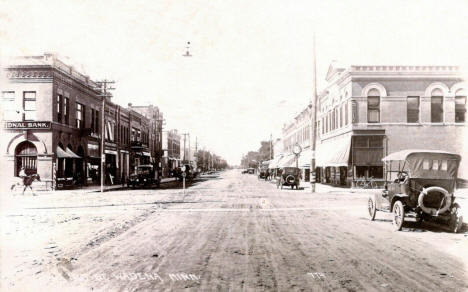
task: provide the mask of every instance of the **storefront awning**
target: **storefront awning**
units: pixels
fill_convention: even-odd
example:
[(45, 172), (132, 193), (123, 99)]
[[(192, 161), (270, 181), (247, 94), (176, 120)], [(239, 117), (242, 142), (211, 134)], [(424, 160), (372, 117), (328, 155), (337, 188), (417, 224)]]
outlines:
[(79, 158), (77, 159), (83, 158), (74, 153), (71, 149), (67, 147), (66, 149), (66, 153), (70, 155), (70, 158)]
[(279, 167), (295, 167), (296, 165), (296, 158), (294, 154), (290, 154), (286, 156), (285, 156), (279, 161), (278, 166)]
[(57, 146), (56, 152), (57, 158), (81, 158), (81, 157), (77, 155), (72, 151), (68, 148), (65, 149), (67, 150), (63, 150), (60, 146)]
[(266, 161), (262, 161), (261, 164), (262, 167), (268, 167), (270, 163), (272, 160), (268, 160)]
[(284, 155), (280, 155), (271, 160), (268, 167), (270, 168), (268, 169), (274, 169), (278, 167), (278, 164), (281, 159), (283, 156)]
[(335, 167), (344, 166), (348, 166), (350, 152), (351, 142), (351, 137), (347, 137), (345, 138), (339, 139), (322, 144), (317, 148), (316, 161), (316, 167), (325, 167), (330, 166)]
[(71, 158), (69, 154), (63, 150), (60, 146), (57, 146), (56, 152), (57, 158)]
[(303, 150), (300, 154), (298, 161), (298, 166), (301, 168), (310, 168), (310, 165), (312, 157), (312, 151), (309, 149)]

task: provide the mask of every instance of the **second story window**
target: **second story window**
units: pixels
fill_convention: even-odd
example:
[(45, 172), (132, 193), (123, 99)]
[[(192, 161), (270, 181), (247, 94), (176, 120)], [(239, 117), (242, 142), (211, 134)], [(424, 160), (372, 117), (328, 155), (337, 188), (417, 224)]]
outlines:
[(64, 97), (63, 102), (64, 100), (63, 107), (63, 114), (64, 124), (68, 125), (69, 123), (69, 98), (65, 97)]
[(419, 112), (420, 102), (419, 97), (415, 96), (409, 96), (407, 99), (407, 123), (418, 123), (419, 121)]
[(380, 121), (380, 96), (368, 96), (367, 99), (368, 119), (368, 123), (379, 123)]
[(93, 133), (98, 133), (99, 131), (99, 120), (100, 116), (99, 115), (99, 111), (95, 110), (96, 109), (91, 109), (91, 129)]
[(57, 95), (56, 104), (57, 118), (57, 122), (62, 123), (63, 111), (63, 96), (59, 94)]
[(466, 121), (466, 103), (467, 97), (465, 96), (456, 96), (455, 99), (455, 123), (465, 123)]
[(442, 123), (443, 121), (443, 97), (441, 96), (432, 96), (431, 99), (431, 122), (434, 123)]
[(344, 115), (345, 123), (343, 124), (347, 125), (349, 124), (348, 111), (348, 105), (346, 102), (344, 105), (345, 114)]
[(3, 120), (9, 120), (11, 121), (19, 119), (18, 114), (20, 113), (19, 112), (16, 107), (15, 92), (13, 91), (3, 91), (2, 94), (2, 99), (1, 103), (3, 110)]
[(76, 103), (76, 127), (79, 128), (84, 128), (84, 118), (85, 112), (84, 107), (85, 109), (84, 105), (80, 104), (81, 103)]
[(23, 95), (23, 101), (24, 111), (23, 120), (28, 121), (32, 120), (36, 120), (36, 92), (24, 92)]

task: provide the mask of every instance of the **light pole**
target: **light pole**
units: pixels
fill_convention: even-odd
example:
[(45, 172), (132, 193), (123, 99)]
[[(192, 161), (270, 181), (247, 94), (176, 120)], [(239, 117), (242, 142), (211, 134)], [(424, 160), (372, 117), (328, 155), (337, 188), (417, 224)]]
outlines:
[(298, 168), (298, 158), (300, 154), (302, 151), (302, 147), (297, 143), (296, 143), (293, 148), (293, 153), (295, 154), (296, 162), (296, 168)]
[(310, 113), (310, 127), (309, 131), (310, 137), (311, 157), (310, 170), (310, 174), (311, 192), (313, 193), (315, 192), (316, 182), (315, 166), (316, 166), (316, 136), (317, 128), (316, 130), (317, 107), (317, 96), (316, 63), (316, 51), (315, 32), (313, 38), (313, 60), (314, 64), (313, 69), (313, 82), (314, 86), (313, 95), (312, 99), (309, 105)]

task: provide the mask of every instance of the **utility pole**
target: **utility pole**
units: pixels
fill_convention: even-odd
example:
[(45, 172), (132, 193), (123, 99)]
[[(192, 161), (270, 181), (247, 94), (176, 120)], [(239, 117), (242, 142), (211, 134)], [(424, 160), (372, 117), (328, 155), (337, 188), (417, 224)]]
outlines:
[(198, 159), (199, 161), (198, 156), (198, 146), (197, 137), (196, 135), (195, 148), (195, 153), (196, 157), (195, 155), (196, 161), (196, 165), (197, 169), (199, 168), (198, 163)]
[(270, 160), (273, 159), (273, 155), (272, 142), (272, 134), (270, 134)]
[(190, 134), (187, 133), (182, 133), (182, 134), (184, 137), (184, 148), (183, 159), (183, 163), (185, 163), (186, 157), (186, 136)]
[(95, 82), (100, 85), (101, 93), (99, 96), (102, 96), (101, 125), (101, 174), (100, 188), (101, 194), (104, 190), (105, 170), (105, 154), (104, 150), (105, 144), (105, 112), (106, 98), (109, 96), (107, 91), (115, 89), (116, 88), (108, 87), (111, 83), (112, 84), (116, 82), (105, 79), (103, 81)]
[(310, 111), (310, 140), (311, 154), (310, 173), (311, 193), (314, 193), (316, 188), (316, 176), (315, 172), (316, 166), (316, 136), (317, 128), (316, 130), (317, 108), (317, 98), (318, 100), (317, 94), (316, 61), (316, 47), (315, 32), (313, 38), (313, 85), (314, 87), (313, 92), (313, 96), (311, 100), (309, 105)]

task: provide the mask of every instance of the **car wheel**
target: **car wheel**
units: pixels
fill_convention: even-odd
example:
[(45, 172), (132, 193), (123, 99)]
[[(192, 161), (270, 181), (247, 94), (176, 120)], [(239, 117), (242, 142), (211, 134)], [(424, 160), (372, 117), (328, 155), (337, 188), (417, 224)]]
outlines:
[(372, 197), (369, 197), (368, 202), (368, 210), (371, 222), (372, 221), (374, 221), (376, 214), (376, 203)]
[(396, 201), (393, 206), (393, 214), (392, 219), (395, 232), (396, 231), (400, 231), (402, 228), (404, 222), (404, 218), (405, 214), (403, 203), (400, 201)]

